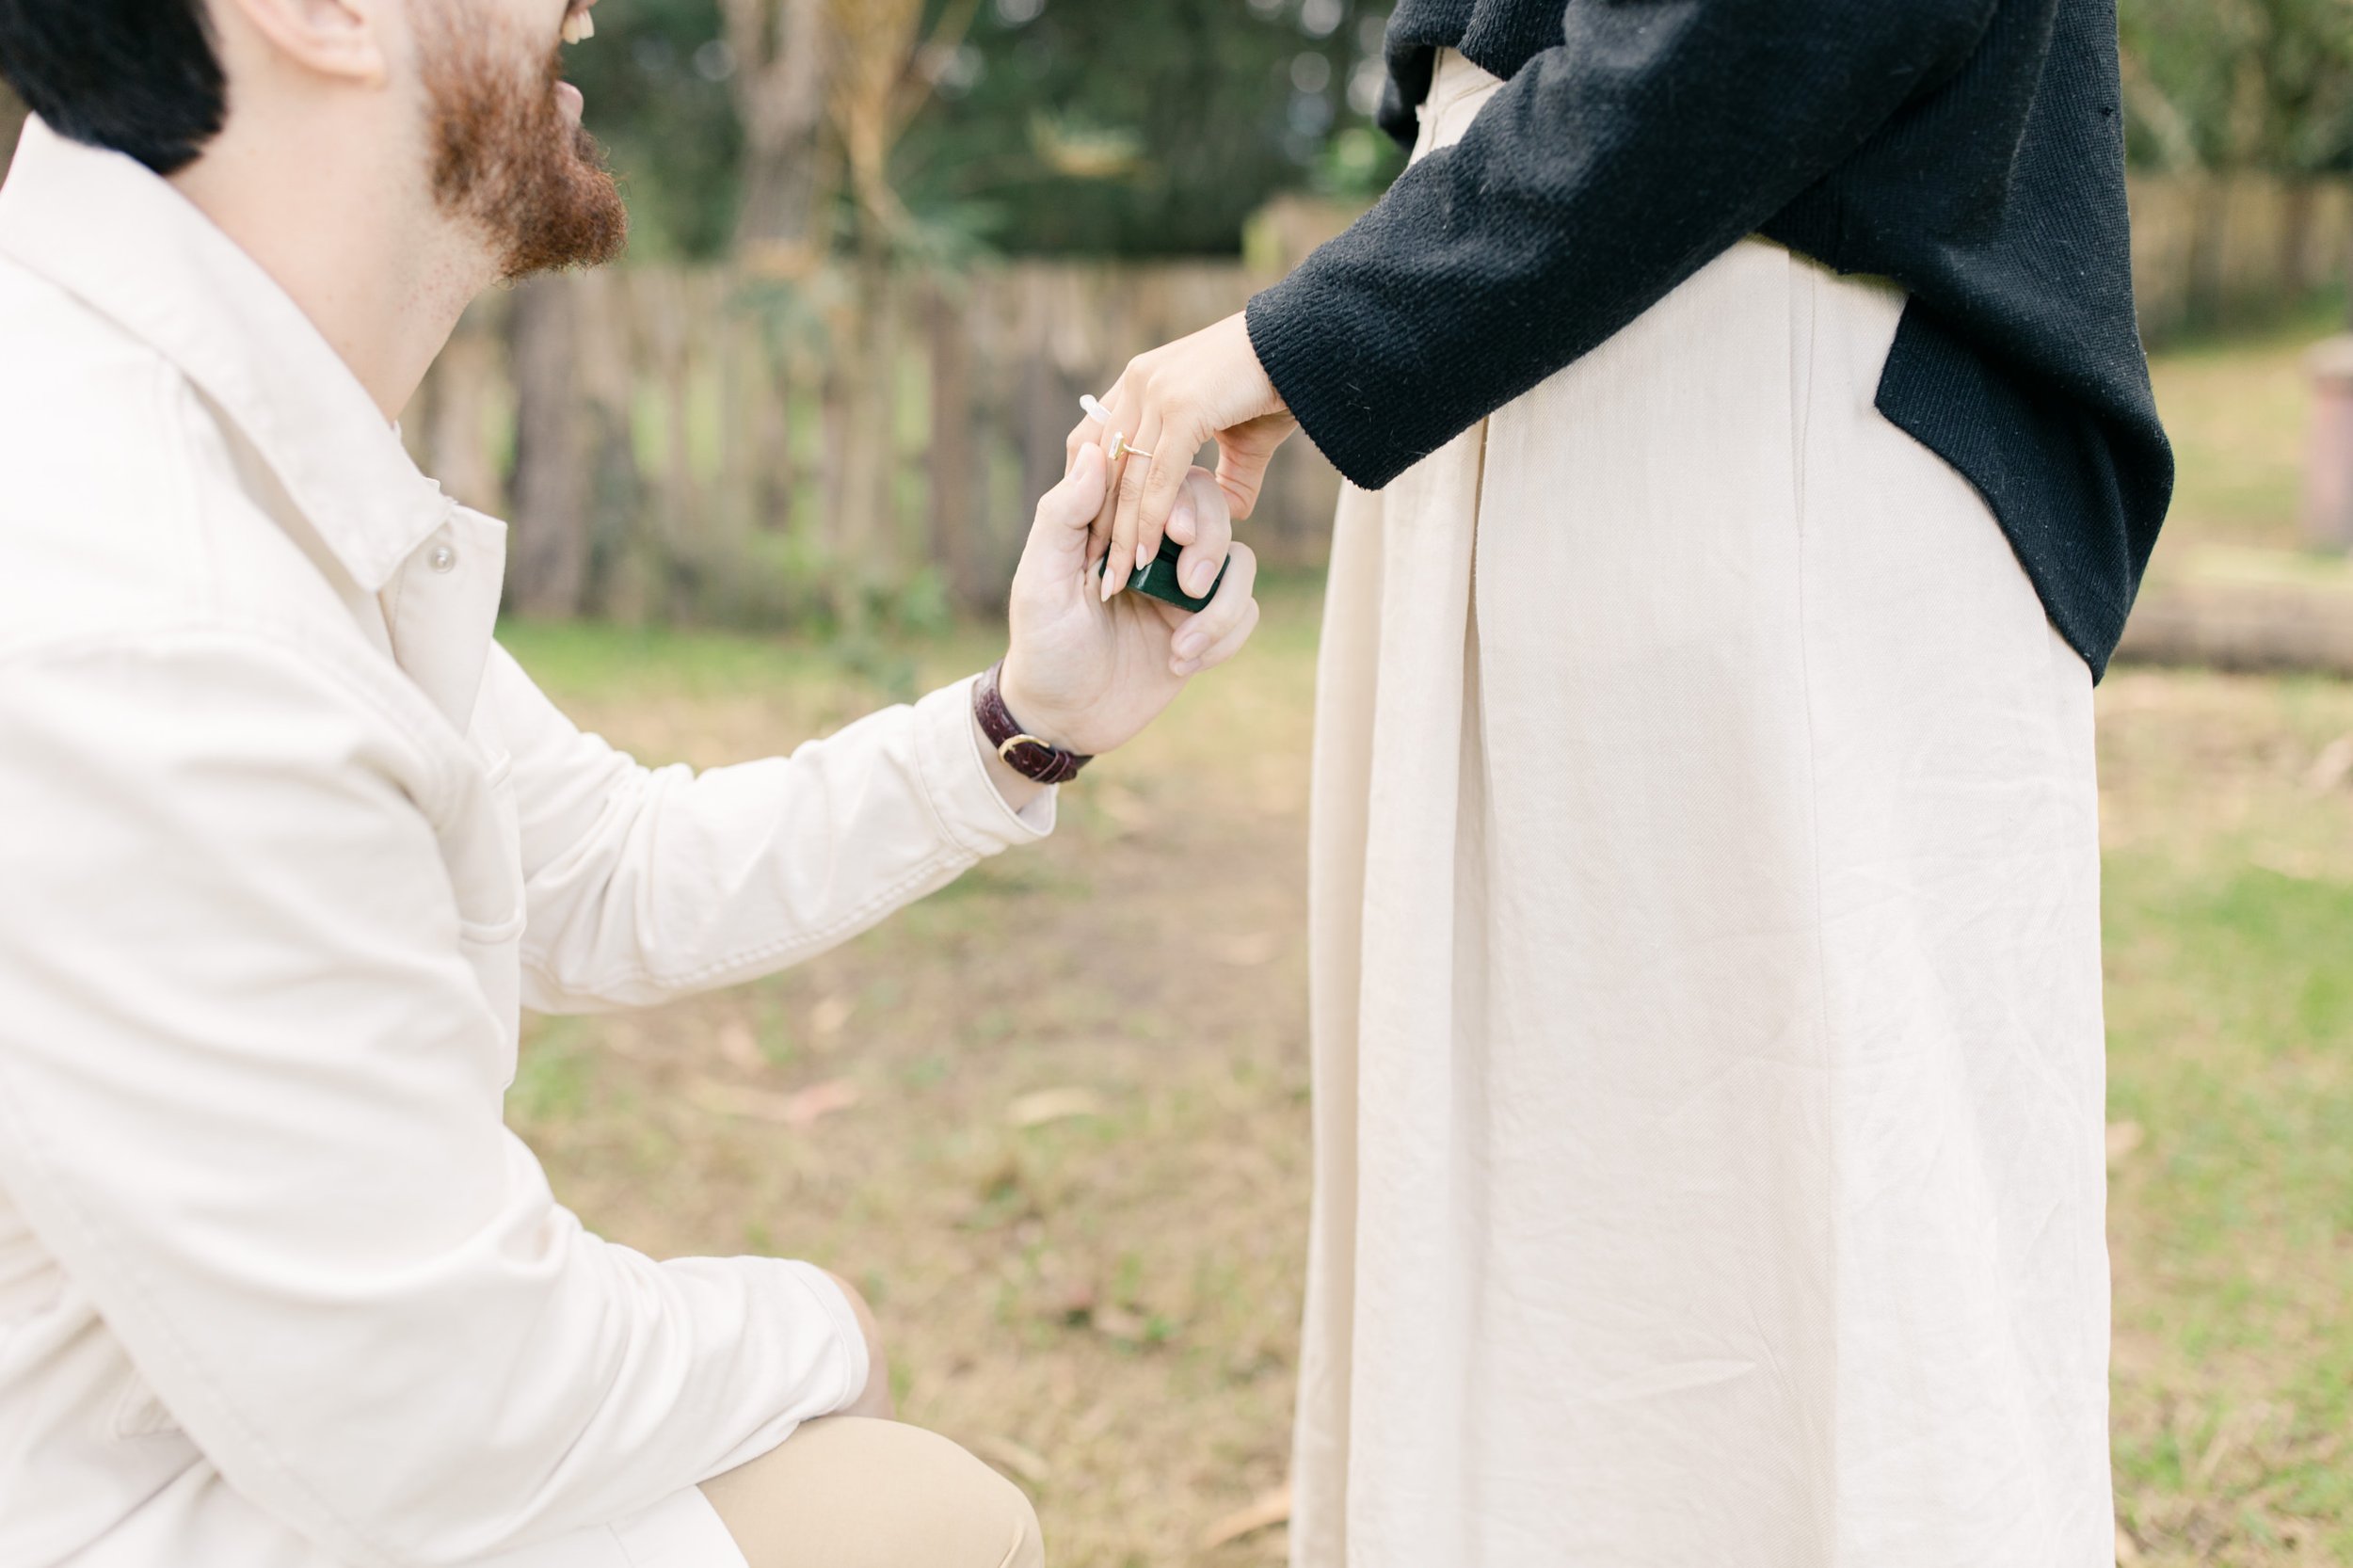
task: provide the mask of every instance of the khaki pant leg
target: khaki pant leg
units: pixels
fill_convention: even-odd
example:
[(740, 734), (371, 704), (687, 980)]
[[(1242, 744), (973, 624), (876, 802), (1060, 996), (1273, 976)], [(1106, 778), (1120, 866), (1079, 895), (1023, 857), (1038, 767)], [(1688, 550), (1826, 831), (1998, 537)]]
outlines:
[(1043, 1568), (1042, 1538), (1033, 1510), (1019, 1489), (952, 1442), (924, 1429), (891, 1421), (839, 1416), (808, 1423), (769, 1454), (704, 1483), (702, 1489), (752, 1568)]

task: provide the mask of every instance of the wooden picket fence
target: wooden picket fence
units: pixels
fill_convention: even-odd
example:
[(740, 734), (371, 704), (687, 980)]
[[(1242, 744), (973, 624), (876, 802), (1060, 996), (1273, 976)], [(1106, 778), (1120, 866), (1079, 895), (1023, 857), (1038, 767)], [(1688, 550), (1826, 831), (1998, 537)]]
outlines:
[(2256, 174), (2135, 176), (2130, 182), (2136, 293), (2143, 334), (2158, 344), (2186, 328), (2217, 327), (2271, 313), (2322, 291), (2343, 287), (2353, 265), (2353, 184), (2341, 179), (2291, 179)]
[[(829, 275), (792, 286), (724, 271), (632, 268), (539, 280), (476, 307), (436, 365), (403, 427), (420, 461), (459, 500), (512, 520), (510, 602), (526, 614), (768, 624), (843, 612), (845, 596), (885, 611), (1000, 604), (1039, 495), (1060, 478), (1081, 392), (1105, 390), (1130, 356), (1236, 312), (1261, 282), (1232, 264), (1135, 265), (1026, 264), (947, 277), (897, 279), (861, 313), (852, 281)], [(1338, 479), (1304, 440), (1285, 451), (1247, 537), (1275, 562), (1320, 561)]]

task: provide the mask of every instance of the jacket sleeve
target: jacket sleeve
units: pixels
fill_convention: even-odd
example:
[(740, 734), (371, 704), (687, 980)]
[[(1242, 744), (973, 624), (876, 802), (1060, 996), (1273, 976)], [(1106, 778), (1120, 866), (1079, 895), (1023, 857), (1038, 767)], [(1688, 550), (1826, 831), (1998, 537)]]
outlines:
[(756, 1258), (657, 1261), (593, 1236), (552, 1199), (539, 1164), (500, 1120), (509, 1048), (463, 952), (458, 909), (436, 840), (456, 776), (383, 691), (363, 692), (317, 658), (238, 635), (196, 634), (0, 666), (0, 1184), (201, 1452), (241, 1494), (341, 1561), (376, 1568), (455, 1563), (623, 1516), (775, 1446), (802, 1419), (846, 1407), (867, 1378), (866, 1350), (839, 1289), (808, 1265)]
[(1353, 483), (1376, 489), (1471, 424), (1592, 350), (1838, 165), (1911, 98), (1955, 69), (1981, 37), (1994, 0), (1580, 0), (1566, 7), (1564, 44), (1540, 54), (1483, 105), (1460, 141), (1419, 159), (1367, 216), (1249, 304), (1248, 329), (1264, 368), (1315, 443)]
[(643, 1005), (783, 968), (848, 939), (1001, 850), (1045, 837), (1054, 820), (1051, 793), (1017, 815), (989, 779), (970, 721), (970, 681), (956, 682), (912, 705), (886, 709), (784, 757), (696, 772), (681, 765), (648, 769), (568, 721), (503, 649), (493, 647), (485, 685), (511, 753), (526, 876), (525, 1001), (541, 1012)]

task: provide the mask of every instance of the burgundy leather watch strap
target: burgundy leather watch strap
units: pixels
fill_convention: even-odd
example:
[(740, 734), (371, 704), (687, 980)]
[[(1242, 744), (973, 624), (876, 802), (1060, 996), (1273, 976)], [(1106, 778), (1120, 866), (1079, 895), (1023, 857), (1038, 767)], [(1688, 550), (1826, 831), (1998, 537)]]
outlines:
[(1006, 708), (1000, 690), (1001, 660), (975, 681), (973, 700), (975, 716), (988, 743), (997, 749), (1000, 758), (1022, 776), (1042, 784), (1056, 785), (1073, 778), (1093, 758), (1068, 752), (1026, 733)]

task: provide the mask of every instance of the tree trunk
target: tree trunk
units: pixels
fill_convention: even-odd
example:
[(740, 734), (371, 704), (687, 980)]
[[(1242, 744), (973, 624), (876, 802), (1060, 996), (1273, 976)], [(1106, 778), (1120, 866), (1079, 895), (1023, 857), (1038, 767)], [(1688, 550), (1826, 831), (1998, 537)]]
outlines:
[(734, 95), (744, 135), (743, 186), (736, 236), (739, 251), (753, 261), (792, 266), (805, 260), (815, 244), (820, 186), (819, 132), (825, 111), (827, 35), (824, 0), (724, 0), (728, 42), (735, 55)]
[(588, 462), (579, 398), (578, 301), (574, 280), (558, 275), (536, 278), (516, 288), (507, 329), (517, 404), (507, 599), (512, 607), (525, 616), (566, 618), (578, 615), (585, 584), (588, 546)]
[(838, 365), (845, 414), (840, 509), (834, 520), (838, 544), (835, 553), (836, 610), (845, 630), (855, 633), (865, 630), (875, 591), (900, 586), (900, 556), (895, 502), (896, 443), (896, 366), (892, 289), (888, 256), (877, 243), (868, 245), (859, 258), (845, 355)]

